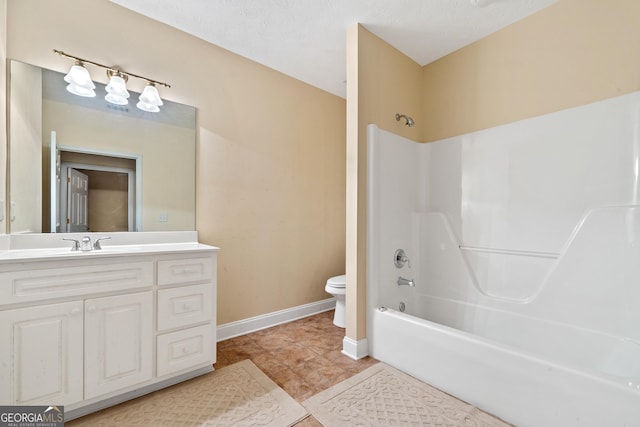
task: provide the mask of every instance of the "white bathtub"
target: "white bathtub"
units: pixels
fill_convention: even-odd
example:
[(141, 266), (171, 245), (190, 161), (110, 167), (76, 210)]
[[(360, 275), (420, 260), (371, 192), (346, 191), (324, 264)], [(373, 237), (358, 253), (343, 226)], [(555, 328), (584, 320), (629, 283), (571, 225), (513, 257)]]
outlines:
[[(413, 214), (411, 223), (416, 244), (409, 246), (415, 257), (413, 267), (383, 269), (373, 262), (370, 268), (368, 330), (371, 355), (430, 384), (519, 426), (640, 426), (640, 333), (637, 303), (640, 299), (640, 288), (632, 278), (640, 276), (640, 205), (592, 209), (581, 220), (557, 257), (540, 261), (537, 254), (532, 258), (536, 269), (543, 263), (550, 264), (550, 272), (526, 299), (513, 297), (523, 291), (493, 295), (504, 286), (491, 288), (486, 280), (477, 280), (478, 265), (485, 267), (496, 256), (500, 265), (505, 257), (519, 257), (516, 265), (524, 269), (531, 254), (483, 253), (485, 265), (461, 248), (445, 216), (441, 213)], [(396, 279), (402, 275), (411, 277), (416, 286), (399, 286)]]
[[(367, 304), (367, 335), (370, 355), (519, 426), (640, 426), (640, 171), (640, 91), (628, 95), (427, 144), (419, 144), (369, 125), (368, 134)], [(402, 248), (412, 263), (395, 266), (394, 252)], [(398, 284), (398, 278), (412, 279), (413, 287), (407, 286)]]
[(463, 400), (518, 426), (550, 427), (555, 426), (640, 426), (640, 408), (638, 391), (615, 382), (602, 379), (487, 339), (390, 309), (378, 309), (371, 313), (372, 333), (369, 337), (370, 351), (374, 357)]

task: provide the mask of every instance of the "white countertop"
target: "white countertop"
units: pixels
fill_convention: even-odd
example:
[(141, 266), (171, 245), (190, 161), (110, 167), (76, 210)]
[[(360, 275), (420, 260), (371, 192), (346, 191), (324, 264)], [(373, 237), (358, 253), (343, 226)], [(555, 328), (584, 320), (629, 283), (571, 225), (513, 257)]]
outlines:
[[(9, 235), (0, 236), (0, 263), (19, 261), (53, 260), (58, 259), (63, 260), (70, 259), (120, 256), (128, 254), (143, 255), (185, 252), (218, 251), (217, 247), (207, 245), (197, 242), (197, 232), (140, 232), (136, 233), (75, 233), (41, 234)], [(80, 240), (85, 236), (89, 236), (92, 240), (92, 244), (96, 239), (103, 237), (111, 237), (111, 239), (100, 241), (102, 249), (87, 251), (72, 251), (73, 242), (62, 240), (64, 238), (70, 238)]]

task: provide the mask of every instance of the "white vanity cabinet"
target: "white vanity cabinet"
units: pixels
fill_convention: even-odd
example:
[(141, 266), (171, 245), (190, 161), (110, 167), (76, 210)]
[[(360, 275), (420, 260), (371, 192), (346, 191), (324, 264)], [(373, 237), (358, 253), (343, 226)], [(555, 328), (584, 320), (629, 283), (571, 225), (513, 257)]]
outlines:
[(0, 259), (0, 392), (0, 405), (65, 405), (65, 415), (68, 420), (210, 371), (215, 360), (216, 249), (195, 243), (191, 245), (150, 245), (129, 253), (124, 248), (120, 253), (66, 254), (59, 259), (22, 259), (18, 262)]
[(8, 345), (3, 346), (2, 360), (11, 360), (10, 364), (0, 367), (0, 382), (11, 386), (2, 388), (0, 396), (2, 402), (19, 405), (42, 404), (46, 402), (57, 402), (62, 405), (67, 405), (152, 379), (152, 364), (148, 362), (152, 356), (152, 291), (142, 293), (129, 294), (0, 311), (0, 340)]
[(120, 295), (85, 300), (84, 345), (84, 398), (87, 399), (145, 382), (153, 377), (152, 357), (153, 353), (153, 296), (151, 291)]
[(83, 397), (83, 339), (76, 339), (83, 336), (83, 300), (62, 303), (0, 311), (0, 385), (0, 402), (5, 405), (23, 405), (40, 404), (45, 401), (58, 402), (63, 405), (81, 401)]
[(192, 364), (198, 364), (210, 359), (215, 351), (215, 331), (212, 324), (207, 320), (213, 316), (214, 308), (213, 288), (208, 284), (213, 273), (211, 262), (206, 258), (193, 258), (158, 261), (158, 308), (157, 327), (159, 333), (157, 337), (157, 375), (165, 375), (179, 371)]

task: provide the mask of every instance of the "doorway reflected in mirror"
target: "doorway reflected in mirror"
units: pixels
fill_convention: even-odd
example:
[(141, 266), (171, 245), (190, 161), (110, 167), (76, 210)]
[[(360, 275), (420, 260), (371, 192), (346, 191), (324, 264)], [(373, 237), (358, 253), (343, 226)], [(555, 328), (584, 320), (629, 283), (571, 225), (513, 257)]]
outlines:
[[(135, 196), (136, 168), (136, 159), (59, 150), (60, 168), (57, 168), (62, 179), (51, 178), (63, 183), (57, 189), (56, 204), (54, 209), (56, 232), (110, 232), (135, 231), (137, 205)], [(50, 232), (43, 223), (43, 230)]]

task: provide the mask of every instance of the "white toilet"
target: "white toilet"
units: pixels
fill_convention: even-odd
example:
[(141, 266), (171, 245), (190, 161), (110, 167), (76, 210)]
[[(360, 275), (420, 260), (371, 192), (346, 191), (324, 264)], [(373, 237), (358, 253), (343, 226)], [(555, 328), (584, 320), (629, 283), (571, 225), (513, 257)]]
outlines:
[(337, 326), (342, 328), (346, 328), (345, 304), (346, 294), (346, 275), (339, 275), (328, 279), (325, 288), (326, 292), (333, 295), (336, 299), (336, 303), (333, 323)]

